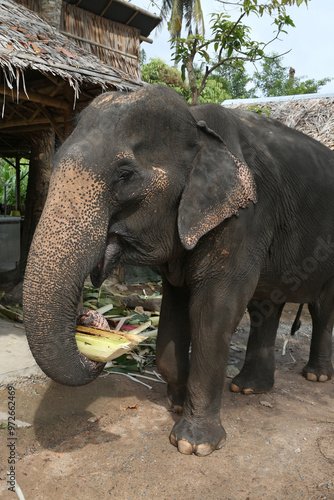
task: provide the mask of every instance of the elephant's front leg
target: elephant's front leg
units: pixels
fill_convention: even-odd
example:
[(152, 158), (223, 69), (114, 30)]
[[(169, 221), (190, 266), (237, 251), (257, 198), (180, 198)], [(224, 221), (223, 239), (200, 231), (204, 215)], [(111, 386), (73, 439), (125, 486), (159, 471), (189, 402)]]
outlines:
[(178, 413), (182, 413), (189, 371), (190, 322), (189, 321), (189, 290), (185, 287), (173, 287), (167, 280), (163, 280), (163, 293), (157, 341), (156, 358), (157, 366), (160, 373), (167, 382), (167, 393), (170, 405)]
[(199, 456), (204, 456), (223, 446), (226, 438), (226, 433), (221, 424), (220, 416), (221, 400), (231, 335), (239, 322), (245, 309), (247, 302), (229, 290), (222, 293), (220, 284), (210, 283), (210, 287), (205, 287), (193, 293), (190, 302), (191, 339), (192, 343), (190, 368), (185, 399), (182, 416), (172, 430), (170, 437), (171, 442), (181, 453), (190, 454), (194, 453)]

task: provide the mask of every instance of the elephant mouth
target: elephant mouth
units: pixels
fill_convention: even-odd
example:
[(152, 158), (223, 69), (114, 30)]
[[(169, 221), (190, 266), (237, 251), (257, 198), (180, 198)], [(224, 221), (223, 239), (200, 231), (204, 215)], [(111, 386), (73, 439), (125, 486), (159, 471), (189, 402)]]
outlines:
[(102, 259), (96, 267), (91, 271), (90, 276), (92, 283), (94, 287), (99, 288), (105, 280), (118, 265), (120, 264), (122, 253), (120, 238), (117, 234), (109, 234), (107, 242), (104, 255)]

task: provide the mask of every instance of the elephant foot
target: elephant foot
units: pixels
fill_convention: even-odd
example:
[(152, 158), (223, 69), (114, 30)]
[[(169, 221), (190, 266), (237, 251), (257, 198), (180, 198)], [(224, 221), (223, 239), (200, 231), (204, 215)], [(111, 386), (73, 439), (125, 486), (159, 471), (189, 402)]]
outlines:
[(245, 395), (255, 394), (259, 394), (264, 393), (269, 391), (269, 389), (267, 390), (259, 390), (248, 387), (246, 388), (242, 388), (232, 382), (230, 388), (231, 391), (237, 393), (241, 393)]
[(325, 382), (332, 379), (334, 372), (332, 364), (330, 363), (325, 367), (309, 363), (303, 368), (302, 372), (303, 376), (309, 381), (317, 382)]
[(185, 397), (186, 389), (185, 387), (179, 390), (171, 389), (169, 385), (167, 389), (168, 400), (170, 408), (174, 410), (174, 412), (181, 415), (182, 414)]
[(182, 417), (174, 426), (170, 435), (170, 441), (172, 445), (176, 447), (180, 453), (188, 455), (194, 454), (201, 457), (209, 455), (214, 451), (220, 449), (225, 445), (226, 437), (226, 433), (219, 421), (212, 425), (211, 422), (207, 422), (205, 428), (197, 426), (188, 422)]
[(268, 376), (262, 373), (261, 376), (252, 376), (248, 371), (247, 376), (244, 375), (242, 370), (232, 381), (230, 388), (231, 392), (241, 393), (246, 395), (253, 394), (257, 394), (264, 393), (270, 391), (273, 387), (274, 383), (274, 379), (273, 375)]

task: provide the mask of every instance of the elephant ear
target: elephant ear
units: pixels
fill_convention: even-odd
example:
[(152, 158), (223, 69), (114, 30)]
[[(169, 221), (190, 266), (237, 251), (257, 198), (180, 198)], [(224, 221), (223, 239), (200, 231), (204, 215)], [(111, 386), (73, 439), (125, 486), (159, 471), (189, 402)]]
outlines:
[(201, 237), (217, 226), (226, 219), (237, 214), (240, 208), (246, 208), (250, 201), (257, 203), (256, 185), (252, 174), (246, 163), (238, 158), (230, 152), (219, 135), (207, 127), (205, 122), (201, 121), (196, 124), (210, 136), (197, 155), (186, 186), (180, 201), (178, 217), (178, 226), (180, 238), (183, 245), (187, 250), (193, 249)]

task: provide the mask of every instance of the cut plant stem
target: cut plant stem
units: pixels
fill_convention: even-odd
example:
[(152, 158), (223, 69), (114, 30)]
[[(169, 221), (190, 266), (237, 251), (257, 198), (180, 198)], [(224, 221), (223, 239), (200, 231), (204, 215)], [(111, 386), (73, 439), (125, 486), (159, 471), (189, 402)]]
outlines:
[(113, 330), (105, 330), (92, 328), (79, 325), (76, 329), (76, 333), (75, 337), (79, 351), (88, 358), (97, 361), (106, 363), (106, 362), (116, 358), (129, 351), (139, 343), (147, 339), (147, 335), (137, 335), (151, 325), (151, 322), (147, 322), (129, 333), (125, 333)]

